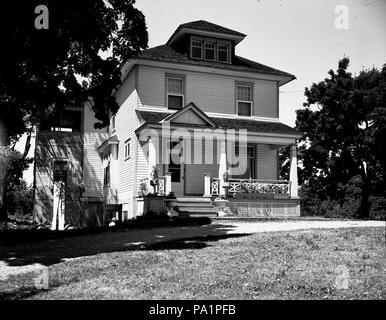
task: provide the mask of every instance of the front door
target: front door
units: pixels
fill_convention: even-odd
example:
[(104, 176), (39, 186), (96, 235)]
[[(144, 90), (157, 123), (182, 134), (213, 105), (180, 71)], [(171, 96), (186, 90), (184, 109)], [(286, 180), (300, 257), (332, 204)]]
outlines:
[(179, 142), (175, 141), (170, 141), (170, 158), (168, 168), (168, 170), (171, 174), (171, 189), (173, 193), (174, 193), (176, 197), (180, 197), (184, 195), (184, 174), (183, 151), (183, 142), (181, 139)]

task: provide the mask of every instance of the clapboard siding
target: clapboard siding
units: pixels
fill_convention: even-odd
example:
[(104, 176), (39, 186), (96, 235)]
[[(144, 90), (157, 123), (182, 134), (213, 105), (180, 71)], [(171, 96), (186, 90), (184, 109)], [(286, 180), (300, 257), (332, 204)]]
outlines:
[(261, 117), (270, 117), (277, 118), (277, 82), (273, 81), (256, 79), (234, 77), (230, 76), (179, 70), (175, 70), (144, 66), (138, 66), (138, 90), (141, 106), (156, 107), (165, 107), (165, 78), (166, 74), (179, 74), (185, 77), (186, 81), (186, 89), (185, 104), (193, 102), (205, 112), (234, 114), (236, 113), (235, 96), (235, 91), (236, 82), (244, 82), (253, 83), (254, 91), (254, 108), (253, 115)]
[(271, 149), (269, 145), (265, 144), (257, 144), (257, 179), (262, 179), (273, 180), (277, 179), (277, 152), (275, 149)]
[[(132, 199), (134, 187), (135, 165), (136, 158), (135, 151), (136, 139), (134, 131), (138, 126), (138, 122), (135, 110), (137, 105), (138, 97), (136, 89), (136, 73), (134, 69), (128, 76), (115, 94), (117, 102), (120, 106), (115, 118), (115, 122), (116, 130), (112, 131), (112, 135), (116, 135), (119, 141), (118, 150), (118, 161), (112, 161), (112, 166), (111, 171), (112, 175), (111, 179), (115, 179), (117, 188), (119, 203), (132, 203)], [(130, 158), (125, 159), (125, 142), (130, 138)]]
[(95, 197), (100, 198), (103, 196), (103, 161), (100, 154), (97, 149), (108, 136), (107, 130), (106, 128), (100, 129), (95, 129), (94, 125), (96, 121), (95, 115), (89, 104), (86, 104), (84, 108), (84, 133), (83, 137), (84, 141), (83, 151), (84, 155), (83, 164), (83, 172), (85, 188), (84, 197), (95, 198)]

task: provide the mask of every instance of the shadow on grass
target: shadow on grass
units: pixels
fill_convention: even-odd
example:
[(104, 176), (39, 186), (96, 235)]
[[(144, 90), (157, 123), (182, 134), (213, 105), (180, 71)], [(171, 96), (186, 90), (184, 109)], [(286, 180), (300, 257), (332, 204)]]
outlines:
[(0, 262), (7, 267), (18, 267), (36, 264), (48, 266), (62, 262), (70, 259), (87, 256), (91, 256), (104, 253), (134, 250), (168, 250), (201, 249), (207, 247), (208, 243), (232, 237), (238, 237), (248, 235), (230, 233), (235, 227), (231, 225), (210, 224), (210, 220), (200, 220), (194, 219), (189, 221), (176, 221), (167, 223), (160, 227), (156, 224), (123, 227), (113, 230), (100, 230), (63, 233), (48, 233), (46, 237), (39, 236), (32, 241), (9, 241), (0, 245)]

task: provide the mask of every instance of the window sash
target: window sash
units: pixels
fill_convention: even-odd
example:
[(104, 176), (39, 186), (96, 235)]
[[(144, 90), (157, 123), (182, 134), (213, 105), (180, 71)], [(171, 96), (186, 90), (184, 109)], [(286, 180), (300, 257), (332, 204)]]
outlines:
[(130, 140), (126, 142), (125, 145), (125, 159), (131, 158), (130, 157), (130, 150), (131, 152), (130, 147), (131, 147), (130, 144), (131, 140)]
[[(194, 58), (202, 59), (203, 51), (203, 42), (198, 40), (192, 40), (191, 49), (191, 56)], [(198, 52), (197, 48), (198, 50), (199, 48), (199, 54), (200, 55), (194, 54)]]
[(167, 77), (167, 91), (169, 95), (169, 93), (178, 94), (183, 94), (183, 80), (182, 78), (172, 77)]
[(239, 101), (243, 101), (252, 102), (252, 88), (251, 86), (243, 85), (237, 85), (237, 100)]
[[(223, 62), (228, 62), (229, 60), (229, 45), (225, 44), (218, 44), (217, 51), (217, 57), (218, 61)], [(225, 52), (225, 59), (220, 59), (221, 54), (224, 54)]]
[[(172, 109), (177, 110), (182, 108), (184, 104), (184, 95), (180, 94), (168, 94), (167, 97), (167, 105), (168, 109)], [(179, 101), (179, 100), (181, 101), (179, 105), (173, 104), (173, 102)], [(179, 98), (180, 99), (175, 99), (175, 98)]]
[(211, 42), (205, 42), (204, 48), (205, 50), (205, 59), (208, 60), (214, 61), (215, 59), (215, 43)]
[[(245, 116), (252, 116), (252, 102), (248, 101), (239, 101), (238, 99), (237, 104), (237, 111), (238, 115)], [(249, 105), (249, 110), (247, 109), (248, 107)]]

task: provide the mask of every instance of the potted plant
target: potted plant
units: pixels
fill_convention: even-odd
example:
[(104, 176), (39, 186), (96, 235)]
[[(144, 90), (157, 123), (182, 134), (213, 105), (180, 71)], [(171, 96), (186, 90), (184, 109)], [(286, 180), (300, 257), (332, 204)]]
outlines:
[(150, 191), (149, 189), (149, 185), (148, 178), (145, 178), (140, 180), (139, 190), (138, 193), (140, 194), (138, 195), (143, 197), (148, 195)]
[(150, 185), (154, 187), (158, 185), (159, 183), (159, 174), (157, 166), (153, 166), (153, 169), (151, 175)]
[(221, 217), (226, 215), (226, 212), (224, 210), (229, 202), (229, 201), (221, 197), (219, 197), (214, 200), (215, 208), (216, 206), (217, 210), (218, 216)]
[(167, 196), (163, 201), (164, 201), (166, 205), (168, 210), (167, 215), (170, 217), (174, 217), (178, 216), (178, 212), (176, 210), (177, 202), (178, 202), (173, 192), (170, 192)]

